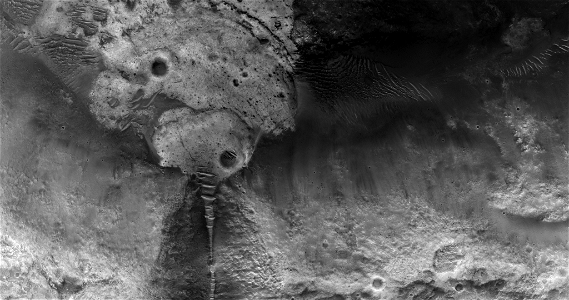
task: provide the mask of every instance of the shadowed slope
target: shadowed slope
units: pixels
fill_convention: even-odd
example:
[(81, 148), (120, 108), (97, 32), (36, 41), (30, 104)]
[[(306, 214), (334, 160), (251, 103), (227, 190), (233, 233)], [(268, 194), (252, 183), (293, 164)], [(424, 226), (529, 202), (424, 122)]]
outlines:
[(505, 55), (505, 59), (510, 62), (508, 66), (500, 70), (501, 74), (506, 77), (520, 78), (520, 77), (544, 75), (555, 71), (560, 59), (566, 59), (569, 49), (569, 5), (565, 4), (552, 18), (546, 20), (531, 18), (522, 19), (511, 24), (504, 36), (510, 44), (512, 52)]
[(398, 109), (413, 103), (434, 101), (440, 98), (439, 92), (426, 81), (417, 78), (409, 79), (395, 73), (393, 69), (381, 63), (364, 58), (349, 56), (340, 56), (330, 60), (305, 60), (297, 63), (297, 74), (300, 80), (299, 97), (299, 104), (301, 110), (311, 110), (309, 117), (313, 118), (317, 114), (324, 114), (319, 117), (325, 122), (340, 123), (347, 125), (360, 125), (371, 121), (376, 125), (382, 117), (388, 114), (393, 114)]
[(554, 59), (569, 53), (569, 36), (558, 40), (545, 49), (536, 53), (530, 53), (526, 59), (506, 69), (500, 70), (501, 74), (507, 77), (521, 77), (531, 75), (536, 75), (546, 73), (546, 70), (554, 63)]

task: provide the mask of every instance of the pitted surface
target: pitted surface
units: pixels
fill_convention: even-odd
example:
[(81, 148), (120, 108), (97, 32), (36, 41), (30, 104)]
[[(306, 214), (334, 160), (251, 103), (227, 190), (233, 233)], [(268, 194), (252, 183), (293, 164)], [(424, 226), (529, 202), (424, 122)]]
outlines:
[(218, 111), (195, 113), (186, 107), (167, 111), (159, 118), (157, 128), (152, 138), (157, 154), (160, 158), (160, 165), (166, 167), (177, 167), (187, 174), (195, 173), (200, 168), (204, 168), (222, 178), (227, 177), (247, 164), (252, 155), (255, 139), (252, 132), (248, 131), (246, 126), (237, 116), (225, 111)]

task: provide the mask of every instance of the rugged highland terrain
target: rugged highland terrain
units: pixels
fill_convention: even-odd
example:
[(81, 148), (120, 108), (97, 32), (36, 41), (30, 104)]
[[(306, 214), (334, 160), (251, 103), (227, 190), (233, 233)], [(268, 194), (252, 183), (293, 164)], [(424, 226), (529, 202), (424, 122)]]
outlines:
[(569, 182), (569, 45), (567, 1), (344, 1), (288, 0), (182, 1), (178, 0), (76, 1), (6, 0), (2, 2), (0, 109), (0, 298), (4, 299), (208, 299), (211, 289), (208, 234), (202, 199), (196, 195), (195, 171), (202, 166), (221, 179), (216, 191), (214, 238), (215, 299), (564, 299), (568, 298)]

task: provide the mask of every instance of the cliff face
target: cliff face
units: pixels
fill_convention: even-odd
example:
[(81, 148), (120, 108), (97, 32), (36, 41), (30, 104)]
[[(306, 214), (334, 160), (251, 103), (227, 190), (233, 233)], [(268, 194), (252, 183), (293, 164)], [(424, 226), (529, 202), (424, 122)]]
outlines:
[(3, 2), (0, 108), (0, 191), (1, 233), (0, 294), (4, 298), (45, 299), (207, 299), (210, 289), (209, 249), (203, 202), (195, 194), (196, 183), (190, 175), (203, 166), (223, 180), (216, 191), (214, 241), (215, 299), (565, 299), (568, 295), (569, 173), (568, 166), (569, 113), (567, 1), (536, 2), (484, 1), (360, 1), (349, 4), (343, 1), (8, 1)]

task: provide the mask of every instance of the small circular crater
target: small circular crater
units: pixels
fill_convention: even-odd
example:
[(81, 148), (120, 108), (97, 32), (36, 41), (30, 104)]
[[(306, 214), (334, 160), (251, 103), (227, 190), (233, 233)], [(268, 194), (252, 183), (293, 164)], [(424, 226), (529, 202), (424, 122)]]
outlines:
[(237, 162), (237, 156), (235, 152), (230, 150), (225, 150), (220, 156), (220, 161), (221, 165), (225, 168), (231, 168), (235, 166)]
[(156, 58), (152, 64), (151, 71), (152, 69), (152, 74), (156, 76), (162, 76), (166, 75), (168, 71), (168, 67), (167, 66), (166, 61), (160, 58)]
[(463, 285), (459, 283), (459, 284), (456, 285), (455, 288), (456, 291), (462, 291), (464, 289)]
[(239, 86), (239, 80), (235, 79), (233, 79), (233, 81), (232, 81), (234, 86), (237, 87)]
[(372, 282), (372, 284), (373, 288), (378, 289), (382, 288), (384, 283), (382, 279), (380, 278), (375, 278)]

